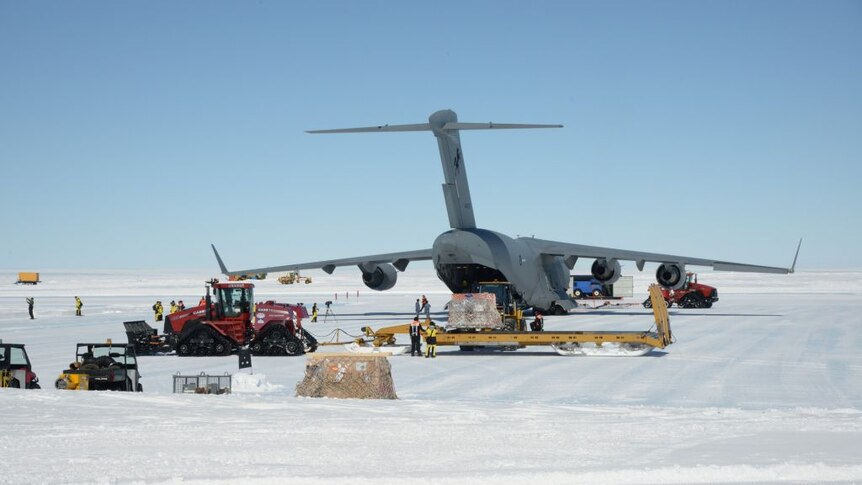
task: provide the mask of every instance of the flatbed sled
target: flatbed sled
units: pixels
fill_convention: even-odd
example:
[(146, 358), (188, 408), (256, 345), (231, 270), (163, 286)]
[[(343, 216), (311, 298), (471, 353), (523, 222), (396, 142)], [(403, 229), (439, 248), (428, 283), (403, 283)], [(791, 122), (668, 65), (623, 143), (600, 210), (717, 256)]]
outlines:
[[(666, 304), (658, 285), (651, 285), (649, 291), (653, 304), (654, 328), (646, 331), (517, 331), (490, 330), (486, 331), (449, 331), (437, 330), (437, 346), (457, 345), (467, 350), (480, 346), (494, 346), (504, 348), (534, 346), (551, 346), (561, 355), (603, 355), (632, 356), (643, 355), (656, 348), (664, 348), (672, 343), (673, 339)], [(362, 330), (373, 340), (357, 339), (358, 345), (370, 344), (376, 347), (395, 345), (395, 334), (408, 334), (409, 324), (382, 328), (376, 332), (367, 327)]]

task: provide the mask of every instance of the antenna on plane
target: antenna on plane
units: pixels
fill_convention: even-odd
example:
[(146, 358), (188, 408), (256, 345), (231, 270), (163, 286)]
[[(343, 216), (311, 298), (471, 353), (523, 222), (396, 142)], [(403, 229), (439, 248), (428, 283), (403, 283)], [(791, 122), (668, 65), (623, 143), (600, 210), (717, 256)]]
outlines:
[(451, 110), (441, 110), (430, 115), (428, 123), (393, 125), (382, 125), (367, 127), (306, 131), (312, 134), (424, 131), (432, 131), (437, 139), (444, 176), (443, 190), (451, 228), (456, 229), (474, 229), (476, 226), (459, 134), (460, 130), (526, 129), (531, 128), (560, 128), (564, 125), (554, 124), (512, 124), (488, 122), (484, 123), (464, 123), (458, 122), (456, 113)]

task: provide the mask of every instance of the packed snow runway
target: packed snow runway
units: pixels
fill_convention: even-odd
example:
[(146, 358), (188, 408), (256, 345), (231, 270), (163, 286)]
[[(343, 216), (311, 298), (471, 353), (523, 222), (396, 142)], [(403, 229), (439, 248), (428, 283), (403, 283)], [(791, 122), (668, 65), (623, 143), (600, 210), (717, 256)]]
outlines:
[[(230, 396), (171, 394), (173, 373), (237, 373), (237, 357), (185, 358), (158, 356), (140, 358), (144, 394), (53, 390), (53, 380), (73, 359), (76, 342), (125, 341), (122, 321), (145, 319), (156, 328), (150, 308), (155, 300), (183, 299), (188, 306), (201, 298), (204, 280), (217, 275), (195, 270), (162, 272), (136, 271), (42, 272), (43, 283), (35, 287), (14, 286), (15, 273), (0, 270), (0, 340), (25, 344), (44, 389), (34, 391), (0, 390), (4, 426), (0, 441), (0, 483), (114, 483), (559, 483), (862, 482), (862, 271), (802, 272), (788, 276), (701, 273), (701, 281), (718, 287), (720, 300), (712, 309), (670, 309), (675, 344), (640, 357), (561, 357), (548, 347), (533, 347), (511, 352), (462, 352), (442, 346), (437, 359), (391, 357), (397, 402), (295, 398), (293, 389), (303, 376), (306, 357), (254, 357), (253, 376), (239, 376)], [(312, 285), (280, 285), (272, 279), (256, 282), (256, 298), (310, 305), (332, 299), (334, 315), (305, 327), (320, 337), (339, 327), (356, 336), (363, 325), (377, 328), (411, 320), (415, 299), (427, 294), (435, 320), (446, 321), (442, 309), (449, 295), (428, 266), (417, 265), (401, 275), (394, 291), (378, 293), (362, 287), (359, 275), (346, 269), (330, 276), (312, 272)], [(644, 330), (652, 326), (652, 311), (630, 305), (592, 309), (582, 307), (566, 317), (546, 317), (546, 329), (589, 330)], [(639, 303), (645, 298), (650, 273), (635, 273), (635, 296), (624, 303)], [(25, 300), (35, 296), (36, 320), (28, 320)], [(84, 317), (74, 317), (73, 296), (84, 300)], [(343, 350), (323, 346), (322, 352)]]

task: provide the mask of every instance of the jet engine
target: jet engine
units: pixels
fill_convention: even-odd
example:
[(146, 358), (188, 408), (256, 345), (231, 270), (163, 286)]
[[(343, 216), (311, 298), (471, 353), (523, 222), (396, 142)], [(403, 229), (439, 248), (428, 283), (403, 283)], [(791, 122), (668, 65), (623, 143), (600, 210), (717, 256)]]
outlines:
[(619, 261), (615, 259), (609, 259), (601, 258), (595, 260), (591, 268), (592, 275), (604, 284), (611, 284), (617, 281), (621, 275), (621, 269)]
[(390, 264), (386, 263), (377, 265), (373, 270), (369, 271), (361, 267), (363, 283), (369, 288), (374, 290), (381, 291), (391, 289), (395, 284), (397, 280), (397, 276), (396, 269)]
[(675, 290), (681, 288), (685, 282), (685, 269), (684, 265), (672, 263), (663, 263), (657, 268), (656, 275), (656, 281), (662, 286), (670, 288)]

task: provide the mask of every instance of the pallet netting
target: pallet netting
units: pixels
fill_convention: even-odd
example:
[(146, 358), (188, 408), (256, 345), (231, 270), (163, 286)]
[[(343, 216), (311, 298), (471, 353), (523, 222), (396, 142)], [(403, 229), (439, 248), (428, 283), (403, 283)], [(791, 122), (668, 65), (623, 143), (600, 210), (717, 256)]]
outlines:
[(354, 398), (359, 399), (397, 399), (391, 373), (391, 367), (386, 356), (382, 355), (323, 354), (309, 355), (304, 378), (296, 387), (296, 396), (306, 397)]
[(496, 295), (492, 293), (477, 293), (475, 294), (455, 294), (449, 304), (449, 312), (447, 329), (456, 328), (483, 329), (499, 329), (502, 325), (501, 317), (496, 305)]
[(178, 373), (173, 376), (173, 393), (212, 394), (227, 394), (231, 393), (232, 385), (232, 376), (226, 373), (223, 375), (208, 375), (202, 372), (197, 375), (181, 375)]

